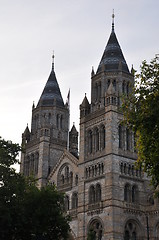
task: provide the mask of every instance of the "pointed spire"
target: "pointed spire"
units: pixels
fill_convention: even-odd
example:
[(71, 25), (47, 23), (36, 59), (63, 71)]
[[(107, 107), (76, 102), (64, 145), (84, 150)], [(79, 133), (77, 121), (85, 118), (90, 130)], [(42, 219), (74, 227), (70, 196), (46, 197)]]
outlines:
[(34, 100), (33, 102), (32, 109), (36, 108), (35, 107)]
[(106, 72), (110, 72), (119, 71), (118, 66), (119, 68), (119, 64), (121, 61), (122, 67), (122, 72), (130, 73), (121, 48), (117, 39), (114, 29), (114, 16), (115, 18), (114, 11), (113, 10), (112, 19), (112, 30), (108, 41), (102, 57), (97, 70), (97, 73), (105, 71)]
[(37, 105), (38, 107), (41, 106), (59, 106), (63, 107), (64, 105), (63, 99), (61, 93), (56, 77), (56, 75), (54, 69), (54, 54), (53, 52), (52, 59), (52, 69), (49, 77), (47, 81), (45, 86), (38, 103)]
[(114, 19), (115, 17), (114, 10), (113, 8), (112, 19), (112, 32), (114, 32)]
[(92, 67), (91, 76), (93, 77), (95, 74), (93, 65)]
[(54, 61), (55, 55), (54, 57), (54, 52), (53, 50), (52, 61), (52, 71), (54, 71)]

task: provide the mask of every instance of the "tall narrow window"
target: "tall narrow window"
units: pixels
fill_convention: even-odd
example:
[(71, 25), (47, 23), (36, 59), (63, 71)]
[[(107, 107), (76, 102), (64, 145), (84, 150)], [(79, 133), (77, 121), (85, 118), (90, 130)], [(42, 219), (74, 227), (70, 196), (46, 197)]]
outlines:
[(92, 153), (92, 142), (93, 144), (92, 139), (92, 132), (91, 129), (88, 133), (88, 149), (89, 153)]
[(138, 202), (138, 190), (137, 186), (134, 185), (132, 188), (132, 201), (133, 203)]
[(101, 188), (100, 184), (97, 184), (96, 187), (96, 202), (100, 202), (101, 200)]
[(126, 149), (129, 150), (130, 150), (130, 131), (127, 127), (126, 132)]
[(130, 202), (130, 191), (131, 193), (130, 189), (130, 185), (128, 184), (126, 184), (124, 190), (124, 199), (126, 202)]
[(116, 91), (116, 80), (113, 80), (113, 86)]
[(123, 82), (122, 85), (122, 92), (124, 95), (125, 91), (125, 82)]
[(104, 149), (105, 147), (105, 127), (104, 124), (101, 128), (101, 142), (100, 140), (101, 144), (101, 149)]
[(89, 203), (95, 203), (95, 187), (93, 186), (91, 186), (89, 190)]
[(107, 90), (109, 87), (110, 83), (110, 79), (108, 79), (107, 84)]
[(69, 209), (69, 196), (67, 194), (65, 197), (65, 211), (68, 211)]
[(95, 151), (98, 151), (99, 149), (99, 132), (97, 128), (95, 130)]
[(119, 125), (119, 130), (118, 128), (119, 134), (119, 148), (121, 148), (122, 150), (123, 146), (123, 138), (122, 140), (123, 136), (122, 131), (122, 127), (123, 126)]
[(77, 193), (73, 193), (72, 198), (72, 209), (76, 209), (78, 206), (78, 197)]

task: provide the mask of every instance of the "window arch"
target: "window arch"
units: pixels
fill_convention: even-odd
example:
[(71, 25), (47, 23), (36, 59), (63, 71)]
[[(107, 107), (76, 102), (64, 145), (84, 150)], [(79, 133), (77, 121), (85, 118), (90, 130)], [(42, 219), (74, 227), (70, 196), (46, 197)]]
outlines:
[(122, 127), (120, 124), (118, 129), (119, 135), (119, 148), (121, 148), (122, 150), (123, 146), (123, 134)]
[(72, 196), (72, 209), (76, 209), (78, 206), (78, 195), (75, 191)]
[(122, 92), (124, 95), (125, 91), (125, 81), (123, 81), (122, 86)]
[(90, 186), (89, 193), (89, 203), (92, 204), (90, 203), (95, 203), (95, 188), (92, 184), (92, 186)]
[(125, 226), (124, 233), (124, 240), (137, 240), (139, 238), (138, 233), (138, 228), (137, 224), (133, 221), (129, 220), (126, 224)]
[(98, 151), (99, 149), (99, 132), (98, 128), (95, 128), (94, 132), (95, 136), (95, 151)]
[(100, 240), (102, 239), (103, 231), (103, 227), (101, 221), (99, 219), (95, 219), (89, 224), (88, 231), (88, 236), (91, 232), (91, 235), (94, 235), (94, 239)]
[(138, 202), (138, 187), (135, 185), (133, 185), (132, 188), (132, 202), (134, 203)]
[(92, 153), (92, 142), (93, 144), (92, 137), (92, 132), (93, 131), (89, 130), (88, 135), (88, 152), (91, 153)]
[(96, 186), (96, 202), (100, 202), (101, 200), (101, 186), (102, 185), (98, 184)]
[(101, 149), (104, 149), (105, 147), (105, 127), (103, 124), (100, 129), (101, 135), (101, 142), (100, 140), (101, 145)]
[(113, 86), (116, 92), (116, 80), (114, 78), (113, 82)]
[(130, 202), (131, 198), (131, 192), (130, 185), (128, 184), (126, 184), (124, 188), (124, 199), (126, 202)]
[(131, 138), (130, 137), (130, 131), (127, 127), (126, 132), (126, 149), (129, 150), (130, 150), (130, 144), (131, 146), (130, 142)]
[(69, 209), (69, 196), (67, 195), (66, 194), (64, 202), (65, 210), (66, 211), (70, 210)]

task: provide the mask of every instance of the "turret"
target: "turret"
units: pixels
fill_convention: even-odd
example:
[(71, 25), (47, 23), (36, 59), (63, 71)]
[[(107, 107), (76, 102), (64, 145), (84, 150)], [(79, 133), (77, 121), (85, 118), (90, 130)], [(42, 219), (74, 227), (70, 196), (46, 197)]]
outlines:
[(73, 125), (70, 132), (69, 133), (69, 149), (70, 153), (71, 153), (76, 157), (78, 157), (78, 131), (77, 131), (75, 126), (73, 122)]

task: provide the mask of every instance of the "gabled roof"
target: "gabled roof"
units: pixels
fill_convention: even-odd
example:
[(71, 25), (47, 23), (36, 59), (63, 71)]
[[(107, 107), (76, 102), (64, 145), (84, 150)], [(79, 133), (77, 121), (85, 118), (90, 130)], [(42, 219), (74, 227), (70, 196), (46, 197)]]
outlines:
[(53, 168), (51, 172), (48, 177), (48, 179), (51, 179), (52, 177), (60, 166), (61, 165), (62, 165), (64, 160), (65, 160), (66, 157), (67, 159), (67, 163), (68, 161), (73, 162), (71, 163), (77, 167), (78, 165), (78, 159), (68, 151), (65, 149), (63, 153), (59, 159), (56, 164)]
[(37, 106), (37, 107), (42, 106), (64, 106), (64, 104), (60, 90), (56, 77), (54, 70), (53, 68), (52, 70), (45, 86), (38, 103)]
[(107, 44), (100, 62), (97, 71), (97, 73), (101, 72), (104, 68), (104, 71), (109, 72), (115, 71), (119, 71), (119, 63), (121, 64), (120, 69), (122, 69), (122, 72), (130, 73), (126, 62), (121, 49), (115, 33), (114, 28), (114, 23), (113, 21), (112, 27), (112, 31)]

